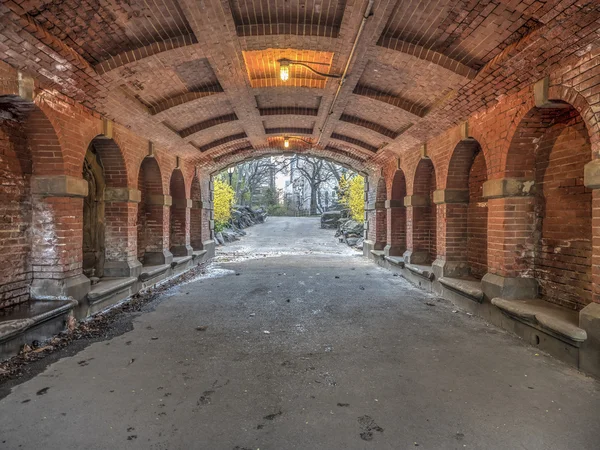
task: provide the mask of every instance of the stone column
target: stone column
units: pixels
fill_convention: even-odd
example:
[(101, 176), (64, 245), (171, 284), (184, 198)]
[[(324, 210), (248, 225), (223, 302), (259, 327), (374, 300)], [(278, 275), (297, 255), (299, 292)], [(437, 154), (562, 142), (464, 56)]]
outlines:
[(436, 205), (437, 233), (437, 252), (436, 259), (431, 266), (436, 278), (447, 277), (459, 278), (469, 274), (467, 241), (468, 237), (467, 228), (468, 222), (469, 190), (441, 189), (433, 192), (433, 201)]
[(387, 244), (384, 249), (385, 255), (388, 256), (402, 256), (406, 250), (406, 208), (404, 205), (403, 200), (389, 200), (385, 202), (385, 207), (387, 211)]
[(501, 297), (511, 299), (517, 299), (536, 298), (538, 291), (538, 281), (533, 277), (534, 239), (535, 225), (534, 208), (535, 204), (534, 191), (534, 181), (510, 178), (487, 180), (483, 186), (483, 197), (488, 199), (488, 273), (482, 278), (482, 287), (487, 298)]
[(104, 277), (137, 277), (141, 274), (142, 265), (137, 258), (137, 229), (136, 222), (138, 205), (141, 199), (141, 192), (136, 189), (107, 187), (105, 191), (105, 254)]
[(90, 280), (82, 273), (83, 215), (83, 199), (88, 195), (88, 184), (85, 180), (65, 175), (31, 176), (32, 208), (32, 242), (31, 255), (33, 276), (30, 294), (32, 298), (72, 297), (77, 300), (82, 300), (90, 290)]
[(144, 257), (144, 265), (155, 265), (170, 264), (173, 259), (173, 255), (169, 249), (170, 221), (170, 207), (172, 204), (172, 197), (167, 195), (149, 195), (145, 205), (147, 216), (146, 226), (148, 235)]
[(190, 244), (190, 212), (192, 205), (192, 199), (177, 199), (173, 199), (171, 210), (171, 217), (173, 221), (170, 229), (174, 231), (171, 234), (171, 251), (174, 256), (191, 256), (193, 252), (192, 246)]
[[(209, 183), (209, 202), (202, 202), (202, 223), (203, 249), (207, 251), (208, 258), (215, 255), (215, 250), (216, 246), (215, 242), (214, 223), (214, 211), (213, 207), (214, 197), (214, 184), (212, 180)], [(204, 231), (206, 226), (206, 234)]]
[(429, 252), (425, 247), (427, 246), (424, 234), (419, 231), (424, 229), (423, 225), (426, 218), (426, 208), (429, 208), (430, 204), (428, 196), (422, 195), (409, 195), (404, 198), (404, 205), (406, 208), (406, 250), (404, 253), (404, 259), (406, 264), (427, 264), (429, 259)]

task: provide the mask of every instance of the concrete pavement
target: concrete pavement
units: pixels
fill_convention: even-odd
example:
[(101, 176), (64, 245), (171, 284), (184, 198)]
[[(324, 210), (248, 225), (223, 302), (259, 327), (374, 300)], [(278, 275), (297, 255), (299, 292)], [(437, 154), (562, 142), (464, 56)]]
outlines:
[(133, 329), (111, 339), (92, 344), (75, 355), (62, 358), (34, 378), (17, 386), (0, 403), (0, 449), (221, 449), (228, 450), (339, 449), (600, 449), (600, 384), (475, 317), (458, 312), (451, 304), (424, 293), (334, 240), (332, 230), (320, 230), (316, 219), (269, 218), (266, 224), (252, 227), (243, 240), (218, 250), (219, 256), (206, 275), (173, 289), (133, 318)]

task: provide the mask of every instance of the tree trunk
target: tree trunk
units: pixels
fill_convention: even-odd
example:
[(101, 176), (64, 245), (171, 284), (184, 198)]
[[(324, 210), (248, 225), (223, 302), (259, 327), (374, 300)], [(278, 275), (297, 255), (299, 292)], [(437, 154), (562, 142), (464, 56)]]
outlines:
[(316, 215), (317, 213), (317, 186), (311, 185), (310, 209), (310, 214), (312, 215)]

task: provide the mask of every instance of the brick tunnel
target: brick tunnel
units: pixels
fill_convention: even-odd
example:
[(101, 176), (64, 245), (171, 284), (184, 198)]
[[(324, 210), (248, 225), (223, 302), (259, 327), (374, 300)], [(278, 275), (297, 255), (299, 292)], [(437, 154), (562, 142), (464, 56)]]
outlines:
[[(158, 283), (210, 261), (215, 255), (212, 177), (221, 170), (252, 158), (288, 153), (314, 155), (349, 167), (365, 176), (364, 259), (475, 316), (594, 378), (600, 376), (600, 81), (600, 5), (598, 1), (548, 0), (400, 1), (158, 0), (154, 2), (0, 0), (0, 358), (16, 356), (26, 343), (55, 336), (73, 319), (81, 322)], [(350, 448), (331, 443), (267, 448)]]

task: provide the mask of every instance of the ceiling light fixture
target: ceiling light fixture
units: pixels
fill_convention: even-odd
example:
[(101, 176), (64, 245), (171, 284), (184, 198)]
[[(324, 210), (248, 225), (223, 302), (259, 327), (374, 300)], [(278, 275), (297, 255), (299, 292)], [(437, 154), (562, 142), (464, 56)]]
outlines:
[(290, 142), (289, 143), (289, 138), (285, 137), (284, 138), (284, 148), (289, 148)]
[(280, 65), (280, 76), (281, 80), (285, 82), (289, 79), (289, 62), (286, 60), (281, 60), (279, 61)]
[(290, 71), (290, 65), (298, 65), (303, 67), (307, 69), (313, 73), (319, 76), (326, 78), (331, 78), (338, 79), (342, 77), (340, 75), (336, 75), (324, 73), (316, 70), (309, 66), (309, 64), (315, 65), (319, 65), (330, 66), (330, 64), (326, 63), (306, 61), (298, 61), (282, 58), (277, 61), (280, 66), (280, 76), (281, 80), (285, 82), (289, 79)]

